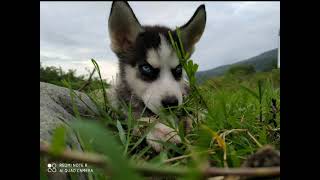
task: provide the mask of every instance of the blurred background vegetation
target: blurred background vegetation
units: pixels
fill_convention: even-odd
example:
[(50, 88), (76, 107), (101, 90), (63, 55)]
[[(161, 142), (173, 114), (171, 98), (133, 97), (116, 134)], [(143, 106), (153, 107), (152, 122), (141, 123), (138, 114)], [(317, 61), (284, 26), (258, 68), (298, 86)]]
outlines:
[[(61, 67), (49, 66), (43, 67), (41, 61), (40, 64), (40, 81), (43, 82), (49, 83), (60, 86), (65, 87), (67, 86), (61, 81), (66, 80), (71, 84), (72, 89), (77, 90), (78, 90), (84, 86), (88, 80), (90, 75), (90, 72), (88, 72), (88, 75), (76, 75), (76, 70), (70, 68), (67, 72), (63, 71)], [(100, 88), (101, 87), (100, 80), (98, 77), (93, 77), (90, 81), (90, 86), (85, 86), (82, 90), (85, 92), (89, 92)], [(104, 81), (104, 83), (105, 87), (109, 87), (108, 83)]]

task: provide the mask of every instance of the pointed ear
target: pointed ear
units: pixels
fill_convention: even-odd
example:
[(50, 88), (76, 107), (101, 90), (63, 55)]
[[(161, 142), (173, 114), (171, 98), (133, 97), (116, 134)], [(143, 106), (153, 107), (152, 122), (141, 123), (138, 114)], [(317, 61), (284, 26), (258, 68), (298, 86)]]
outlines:
[(111, 49), (116, 53), (123, 52), (129, 49), (133, 44), (138, 34), (142, 31), (142, 27), (137, 19), (128, 3), (123, 1), (113, 1), (112, 5), (109, 18), (108, 23), (109, 34), (111, 39)]
[(197, 9), (193, 16), (191, 18), (186, 24), (181, 27), (180, 28), (181, 33), (181, 37), (184, 47), (184, 49), (190, 53), (192, 53), (194, 48), (194, 46), (200, 39), (204, 31), (206, 23), (206, 16), (205, 5), (200, 5)]

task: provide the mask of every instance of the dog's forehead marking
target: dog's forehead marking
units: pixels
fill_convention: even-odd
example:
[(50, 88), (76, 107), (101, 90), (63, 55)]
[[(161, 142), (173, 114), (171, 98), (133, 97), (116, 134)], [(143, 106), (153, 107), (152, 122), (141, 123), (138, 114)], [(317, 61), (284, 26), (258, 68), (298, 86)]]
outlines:
[(146, 60), (151, 66), (155, 68), (159, 68), (160, 66), (160, 60), (159, 60), (160, 58), (158, 53), (155, 49), (151, 48), (153, 49), (148, 49), (147, 52), (147, 56)]
[(162, 34), (159, 34), (160, 38), (160, 44), (158, 48), (156, 49), (151, 49), (147, 50), (147, 59), (146, 59), (149, 64), (155, 68), (159, 68), (165, 66), (169, 66), (170, 68), (174, 68), (179, 64), (179, 60), (177, 57), (177, 56), (169, 43), (166, 39)]
[(164, 36), (160, 34), (159, 37), (160, 35), (160, 45), (158, 51), (159, 55), (162, 60), (168, 61), (169, 57), (172, 55), (173, 51), (173, 50), (168, 43)]

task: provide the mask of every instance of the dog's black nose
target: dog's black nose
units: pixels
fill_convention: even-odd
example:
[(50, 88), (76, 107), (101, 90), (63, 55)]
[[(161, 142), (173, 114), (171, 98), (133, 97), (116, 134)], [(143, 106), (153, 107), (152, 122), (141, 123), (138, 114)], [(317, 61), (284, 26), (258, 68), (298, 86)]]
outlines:
[(178, 99), (174, 96), (168, 96), (164, 98), (161, 102), (163, 107), (166, 108), (174, 106), (178, 106)]

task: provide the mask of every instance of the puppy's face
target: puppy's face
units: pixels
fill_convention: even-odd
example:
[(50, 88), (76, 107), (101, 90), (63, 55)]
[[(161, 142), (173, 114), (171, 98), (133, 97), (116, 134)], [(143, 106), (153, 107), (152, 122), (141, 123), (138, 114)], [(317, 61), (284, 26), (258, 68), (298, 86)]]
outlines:
[[(171, 31), (176, 39), (176, 33), (168, 28), (157, 26), (141, 26), (129, 5), (125, 2), (113, 2), (109, 20), (109, 31), (111, 38), (111, 45), (112, 49), (118, 56), (120, 63), (120, 74), (134, 94), (140, 98), (144, 103), (153, 113), (157, 114), (161, 108), (166, 108), (180, 105), (186, 92), (186, 84), (184, 78), (184, 72), (177, 56), (170, 43), (168, 31)], [(187, 52), (192, 53), (194, 45), (200, 38), (204, 30), (206, 19), (204, 6), (200, 6), (188, 23), (181, 27), (182, 42)]]
[(176, 54), (173, 50), (166, 36), (155, 31), (146, 31), (138, 35), (134, 49), (134, 63), (130, 64), (124, 64), (124, 74), (126, 81), (135, 94), (141, 98), (146, 106), (153, 112), (157, 114), (160, 109), (180, 105), (182, 102), (182, 98), (185, 88), (184, 82), (182, 77), (183, 75), (183, 69)]

